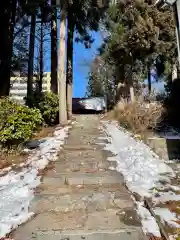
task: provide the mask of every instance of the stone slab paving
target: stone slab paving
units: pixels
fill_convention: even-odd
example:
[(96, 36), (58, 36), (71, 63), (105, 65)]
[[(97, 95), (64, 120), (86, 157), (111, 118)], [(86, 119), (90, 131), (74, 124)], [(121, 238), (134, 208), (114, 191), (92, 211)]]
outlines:
[(35, 216), (12, 233), (12, 237), (16, 240), (30, 240), (34, 239), (43, 240), (78, 240), (82, 239), (91, 240), (141, 240), (146, 238), (142, 234), (140, 222), (135, 211), (135, 207), (130, 194), (124, 185), (122, 175), (113, 170), (109, 170), (109, 168), (115, 167), (115, 162), (108, 162), (106, 157), (112, 156), (110, 152), (104, 151), (102, 145), (97, 145), (98, 137), (103, 136), (99, 128), (99, 117), (96, 115), (77, 116), (77, 121), (70, 132), (69, 138), (65, 142), (64, 148), (59, 154), (58, 161), (54, 162), (54, 165), (42, 173), (42, 182), (35, 192), (35, 197), (29, 210), (35, 212)]

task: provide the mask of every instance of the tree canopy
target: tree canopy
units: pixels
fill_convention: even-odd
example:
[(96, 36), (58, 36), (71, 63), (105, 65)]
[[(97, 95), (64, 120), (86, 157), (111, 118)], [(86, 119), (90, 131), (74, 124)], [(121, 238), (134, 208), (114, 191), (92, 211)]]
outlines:
[(132, 1), (121, 1), (116, 4), (114, 4), (108, 9), (108, 13), (104, 22), (108, 35), (105, 39), (100, 49), (100, 55), (109, 65), (114, 66), (115, 76), (116, 79), (115, 84), (117, 86), (119, 82), (125, 83), (128, 85), (136, 84), (147, 72), (157, 59), (163, 59), (168, 62), (172, 63), (176, 60), (177, 56), (175, 30), (175, 26), (171, 10), (169, 9), (160, 10), (150, 3), (143, 0), (134, 0)]

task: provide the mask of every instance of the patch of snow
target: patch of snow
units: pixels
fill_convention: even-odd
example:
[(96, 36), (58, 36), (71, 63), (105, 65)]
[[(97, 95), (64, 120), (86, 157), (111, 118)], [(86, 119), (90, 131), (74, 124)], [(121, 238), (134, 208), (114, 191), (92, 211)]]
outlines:
[(172, 160), (164, 160), (165, 163), (170, 164), (172, 164), (176, 161)]
[(7, 167), (0, 170), (0, 176), (1, 176), (8, 172), (12, 169), (11, 167)]
[[(112, 121), (102, 121), (102, 124), (106, 133), (109, 143), (105, 145), (105, 149), (110, 151), (115, 155), (107, 159), (110, 161), (116, 161), (117, 165), (116, 170), (122, 173), (124, 177), (125, 182), (129, 190), (133, 193), (137, 193), (141, 197), (140, 201), (145, 197), (151, 197), (157, 201), (161, 200), (165, 200), (165, 194), (163, 197), (163, 193), (159, 192), (158, 189), (170, 186), (171, 178), (175, 177), (175, 174), (171, 167), (170, 167), (162, 160), (145, 144), (143, 142), (132, 137), (132, 135), (119, 126), (118, 122)], [(144, 207), (142, 202), (136, 202), (137, 206), (137, 211), (141, 218), (143, 231), (147, 234), (151, 233), (155, 236), (160, 237), (160, 232), (156, 221), (149, 211)], [(172, 192), (172, 200), (180, 198)], [(169, 190), (168, 194), (171, 192)]]
[(0, 237), (4, 237), (11, 231), (16, 228), (20, 224), (25, 222), (33, 216), (33, 212), (29, 212), (29, 206), (32, 199), (33, 199), (34, 193), (33, 189), (37, 187), (40, 183), (40, 176), (38, 176), (38, 171), (45, 168), (48, 163), (52, 161), (56, 160), (60, 147), (63, 143), (68, 134), (68, 129), (70, 128), (69, 126), (64, 128), (58, 128), (54, 133), (53, 137), (46, 138), (46, 141), (40, 144), (39, 149), (33, 152), (29, 157), (27, 163), (23, 166), (21, 172), (10, 171), (4, 176), (0, 177)]
[(153, 201), (156, 203), (165, 203), (169, 201), (180, 201), (180, 195), (175, 193), (171, 191), (167, 191), (169, 192), (160, 192), (160, 196), (158, 198), (154, 198)]
[(112, 152), (116, 155), (107, 160), (112, 160), (117, 162), (117, 171), (121, 172), (124, 176), (125, 180), (127, 186), (131, 192), (135, 192), (142, 196), (147, 196), (147, 197), (151, 196), (152, 191), (150, 190), (153, 188), (161, 181), (169, 182), (169, 178), (175, 176), (173, 170), (166, 164), (162, 161), (160, 161), (159, 157), (146, 145), (143, 142), (135, 140), (129, 133), (124, 131), (124, 129), (118, 127), (115, 121), (110, 123), (103, 121), (102, 123), (109, 140), (109, 144), (106, 144), (105, 149)]
[[(170, 195), (172, 195), (172, 191), (174, 192), (179, 191), (180, 191), (180, 187), (179, 186), (175, 186), (170, 184), (168, 184), (164, 186), (160, 185), (159, 187), (157, 184), (156, 191), (159, 192), (160, 191), (161, 196), (163, 193), (164, 192), (169, 192)], [(170, 191), (171, 189), (171, 192), (168, 191)]]
[(154, 209), (155, 215), (156, 213), (159, 217), (160, 216), (161, 221), (166, 223), (171, 227), (175, 228), (179, 228), (180, 227), (180, 223), (179, 225), (176, 221), (178, 221), (178, 220), (175, 213), (171, 212), (170, 211), (170, 210), (166, 208), (161, 208), (159, 207)]
[(180, 191), (180, 187), (179, 186), (175, 186), (171, 185), (170, 188), (172, 191)]
[(154, 218), (146, 208), (144, 207), (142, 202), (136, 202), (137, 210), (139, 217), (140, 215), (142, 225), (142, 229), (144, 233), (148, 234), (150, 233), (157, 237), (161, 237), (160, 231), (155, 219)]
[(94, 98), (89, 98), (81, 100), (79, 102), (84, 108), (85, 109), (90, 110), (103, 111), (106, 107), (106, 103), (104, 98), (102, 97), (92, 97)]
[(177, 240), (178, 238), (178, 234), (173, 234), (175, 235), (169, 235), (169, 240)]

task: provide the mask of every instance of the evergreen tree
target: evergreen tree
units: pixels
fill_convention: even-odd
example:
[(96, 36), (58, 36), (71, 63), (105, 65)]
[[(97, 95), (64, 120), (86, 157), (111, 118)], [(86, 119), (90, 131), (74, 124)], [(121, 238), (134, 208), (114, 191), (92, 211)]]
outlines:
[[(111, 6), (108, 11), (107, 17), (105, 22), (108, 35), (101, 49), (101, 54), (106, 62), (115, 67), (116, 84), (114, 85), (118, 86), (118, 83), (125, 84), (129, 90), (129, 94), (131, 89), (132, 99), (134, 94), (132, 90), (133, 86), (138, 83), (140, 76), (146, 72), (147, 73), (158, 56), (162, 56), (167, 61), (171, 61), (172, 58), (176, 58), (176, 48), (175, 27), (172, 15), (172, 12), (167, 9), (163, 10), (159, 10), (153, 5), (144, 1), (133, 0), (133, 1), (120, 2)], [(117, 101), (120, 97), (120, 96), (117, 97)]]

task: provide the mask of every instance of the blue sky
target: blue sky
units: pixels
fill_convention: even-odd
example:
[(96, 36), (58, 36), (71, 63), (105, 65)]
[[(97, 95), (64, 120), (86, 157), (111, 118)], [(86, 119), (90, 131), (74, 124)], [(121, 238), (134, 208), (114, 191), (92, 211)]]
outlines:
[[(101, 45), (102, 39), (100, 33), (96, 32), (91, 32), (92, 36), (95, 40), (90, 49), (85, 49), (84, 45), (80, 43), (74, 43), (74, 52), (73, 73), (73, 77), (74, 75), (73, 82), (74, 80), (73, 89), (73, 97), (84, 97), (86, 92), (86, 88), (88, 80), (87, 78), (91, 63), (95, 56), (97, 52), (97, 48)], [(45, 55), (44, 60), (44, 71), (49, 73), (51, 64), (50, 57), (50, 36), (46, 37), (47, 41), (46, 39), (44, 46), (44, 51)], [(36, 40), (36, 44), (35, 55), (37, 57), (39, 46), (38, 42)]]
[(92, 35), (95, 40), (90, 49), (85, 49), (84, 45), (79, 43), (77, 44), (76, 42), (74, 45), (74, 60), (73, 67), (74, 83), (73, 96), (76, 97), (84, 97), (84, 96), (86, 92), (86, 88), (88, 80), (87, 78), (88, 76), (88, 71), (89, 73), (91, 63), (95, 56), (97, 52), (97, 48), (101, 45), (101, 37), (99, 33), (97, 33), (93, 32)]

